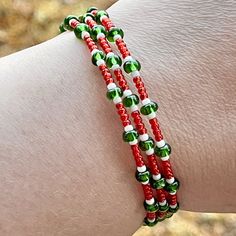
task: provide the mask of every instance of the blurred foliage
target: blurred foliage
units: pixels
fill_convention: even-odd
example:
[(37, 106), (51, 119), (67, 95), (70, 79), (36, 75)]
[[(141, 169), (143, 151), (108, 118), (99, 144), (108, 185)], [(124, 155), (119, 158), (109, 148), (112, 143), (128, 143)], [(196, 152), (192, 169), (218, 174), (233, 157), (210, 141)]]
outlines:
[[(89, 0), (85, 1), (67, 0), (53, 0), (49, 1), (44, 0), (40, 1), (33, 0), (29, 1), (25, 0), (0, 0), (0, 57), (27, 47), (37, 44), (53, 37), (58, 34), (58, 26), (65, 15), (72, 14), (78, 15), (84, 12), (87, 7), (92, 6), (97, 6), (106, 9), (114, 0), (109, 1), (101, 0)], [(142, 227), (134, 236), (181, 236), (223, 236), (236, 236), (236, 215), (232, 214), (192, 213), (190, 212), (180, 211), (169, 219), (159, 224), (153, 228)]]

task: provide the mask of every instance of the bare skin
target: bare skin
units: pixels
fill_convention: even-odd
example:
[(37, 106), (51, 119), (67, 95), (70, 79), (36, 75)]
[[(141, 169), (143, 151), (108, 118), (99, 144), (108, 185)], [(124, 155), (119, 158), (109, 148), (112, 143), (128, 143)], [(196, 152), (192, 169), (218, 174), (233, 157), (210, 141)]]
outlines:
[[(140, 186), (133, 177), (135, 169), (130, 147), (121, 140), (122, 128), (114, 106), (105, 97), (106, 88), (96, 67), (91, 64), (86, 46), (71, 33), (65, 33), (44, 43), (0, 59), (0, 203), (0, 235), (70, 235), (103, 235), (131, 235), (141, 223), (144, 213), (142, 205), (143, 198)], [(160, 108), (158, 115), (165, 138), (173, 148), (171, 161), (175, 175), (182, 183), (178, 195), (182, 210), (209, 212), (236, 212), (236, 187), (235, 182), (236, 154), (236, 78), (236, 16), (236, 4), (232, 1), (167, 1), (141, 0), (126, 1), (122, 0), (113, 5), (108, 11), (115, 23), (125, 31), (125, 39), (132, 53), (142, 64), (142, 75), (151, 98), (159, 102)]]

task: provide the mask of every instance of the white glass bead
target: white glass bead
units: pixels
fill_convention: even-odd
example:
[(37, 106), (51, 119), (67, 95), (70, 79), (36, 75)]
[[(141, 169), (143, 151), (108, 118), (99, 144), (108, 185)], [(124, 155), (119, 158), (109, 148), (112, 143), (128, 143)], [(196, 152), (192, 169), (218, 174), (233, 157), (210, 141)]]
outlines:
[(144, 165), (140, 167), (137, 167), (138, 172), (142, 172), (146, 171), (146, 166)]
[(157, 175), (152, 175), (152, 176), (154, 180), (158, 180), (161, 179), (161, 174), (160, 173)]
[(132, 125), (128, 125), (124, 127), (124, 131), (126, 132), (130, 131), (134, 129)]

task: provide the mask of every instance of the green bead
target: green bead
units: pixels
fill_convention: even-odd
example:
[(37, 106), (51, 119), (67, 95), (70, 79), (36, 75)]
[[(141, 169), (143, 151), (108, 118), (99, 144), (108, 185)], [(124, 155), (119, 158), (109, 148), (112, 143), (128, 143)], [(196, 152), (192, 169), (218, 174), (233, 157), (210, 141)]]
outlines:
[(146, 216), (144, 219), (144, 221), (143, 225), (145, 226), (149, 226), (150, 227), (154, 226), (158, 223), (158, 219), (156, 218), (154, 222), (150, 222)]
[(108, 31), (107, 38), (109, 42), (113, 42), (115, 41), (114, 38), (115, 35), (120, 35), (122, 39), (124, 37), (124, 33), (122, 29), (115, 27), (113, 27)]
[(83, 15), (79, 15), (81, 16), (78, 16), (78, 21), (81, 23), (83, 23)]
[(141, 69), (141, 65), (138, 60), (133, 59), (129, 61), (126, 61), (123, 66), (124, 69), (127, 74), (128, 72), (128, 74), (135, 71), (139, 71)]
[(110, 56), (106, 58), (106, 64), (108, 68), (112, 68), (113, 65), (117, 65), (117, 63), (120, 67), (122, 63), (122, 62), (121, 58), (117, 55), (112, 55), (114, 56)]
[(166, 144), (162, 147), (161, 148), (156, 146), (154, 150), (156, 155), (160, 157), (165, 157), (170, 155), (171, 153), (171, 148), (169, 144), (168, 143), (164, 143)]
[(105, 16), (104, 15), (108, 17), (109, 19), (109, 16), (107, 12), (103, 10), (101, 10), (97, 12), (96, 15), (96, 19), (97, 23), (101, 24), (101, 21), (100, 20), (101, 16)]
[(64, 23), (64, 28), (68, 30), (73, 30), (73, 28), (69, 25), (69, 21), (72, 19), (74, 19), (78, 21), (78, 20), (77, 16), (73, 15), (71, 15), (67, 16), (64, 20), (63, 25)]
[(75, 27), (74, 32), (77, 38), (82, 39), (82, 32), (90, 32), (90, 30), (87, 24), (81, 23), (79, 24)]
[(131, 142), (137, 139), (138, 138), (138, 134), (136, 130), (134, 129), (130, 131), (124, 131), (123, 134), (123, 140), (126, 142)]
[(164, 188), (167, 192), (172, 193), (174, 193), (179, 189), (180, 183), (179, 181), (176, 177), (175, 180), (172, 184), (168, 184), (166, 181), (166, 184)]
[(105, 29), (102, 25), (95, 25), (91, 30), (91, 35), (93, 39), (93, 40), (97, 41), (97, 35), (100, 33), (102, 33), (106, 36), (107, 33)]
[(138, 105), (139, 103), (139, 98), (136, 94), (132, 94), (127, 96), (123, 99), (123, 103), (125, 107), (130, 107), (134, 105)]
[(106, 56), (104, 52), (102, 51), (99, 51), (95, 52), (92, 56), (92, 63), (97, 66), (97, 64), (96, 64), (98, 60), (105, 60)]
[(169, 206), (167, 202), (166, 204), (162, 206), (159, 204), (159, 211), (162, 212), (167, 212), (169, 208)]
[(158, 180), (154, 180), (153, 177), (150, 182), (152, 187), (152, 188), (157, 189), (161, 189), (165, 187), (166, 183), (165, 179), (163, 177)]
[(144, 115), (148, 115), (152, 113), (152, 112), (156, 112), (158, 108), (158, 104), (155, 102), (151, 101), (151, 102), (147, 104), (142, 106), (140, 110), (140, 112)]
[(116, 88), (110, 89), (108, 90), (106, 95), (109, 100), (112, 100), (117, 97), (121, 97), (123, 94), (122, 90), (118, 87), (114, 87)]
[(166, 214), (166, 218), (169, 218), (173, 216), (173, 212), (168, 211)]
[(89, 7), (86, 12), (89, 13), (90, 13), (95, 10), (98, 10), (98, 8), (94, 7)]
[(179, 209), (179, 203), (177, 201), (177, 206), (174, 208), (169, 207), (169, 212), (174, 213), (176, 213)]
[(144, 203), (144, 207), (147, 212), (157, 212), (159, 208), (158, 204), (156, 200), (156, 198), (154, 202), (152, 205), (147, 204), (145, 200)]
[(66, 31), (66, 29), (64, 27), (64, 23), (61, 23), (59, 27), (60, 34), (61, 33), (62, 33)]
[(150, 137), (149, 136), (148, 140), (144, 141), (139, 141), (139, 146), (142, 151), (146, 151), (151, 149), (154, 148), (154, 140)]
[(142, 183), (149, 181), (151, 175), (149, 170), (147, 170), (143, 172), (136, 171), (135, 176), (137, 180), (138, 181)]
[(83, 20), (80, 22), (85, 23), (86, 23), (85, 20), (86, 17), (89, 16), (94, 20), (95, 20), (95, 18), (93, 14), (89, 13), (85, 13), (84, 15), (80, 16), (80, 20)]

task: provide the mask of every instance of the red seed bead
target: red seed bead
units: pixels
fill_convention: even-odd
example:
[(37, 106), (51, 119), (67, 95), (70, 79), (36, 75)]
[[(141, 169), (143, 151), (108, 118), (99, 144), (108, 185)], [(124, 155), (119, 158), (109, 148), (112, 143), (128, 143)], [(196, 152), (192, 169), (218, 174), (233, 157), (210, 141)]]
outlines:
[(166, 179), (170, 179), (170, 178), (174, 177), (173, 174), (171, 167), (170, 161), (168, 160), (166, 161), (161, 161), (161, 162), (163, 169), (164, 174), (163, 172), (163, 174)]
[(163, 189), (158, 189), (156, 190), (157, 196), (157, 200), (158, 202), (162, 202), (167, 199), (166, 198), (166, 197)]
[(115, 75), (117, 80), (119, 84), (119, 85), (123, 91), (126, 90), (130, 89), (129, 88), (129, 87), (125, 78), (121, 69), (118, 69), (114, 70), (114, 75)]
[(154, 212), (155, 213), (149, 212), (148, 211), (146, 215), (147, 217), (147, 218), (152, 220), (156, 218), (156, 213)]
[(144, 165), (144, 161), (142, 156), (138, 145), (131, 145), (131, 150), (132, 148), (133, 155), (135, 159), (136, 163), (137, 166), (140, 167)]
[(150, 169), (152, 174), (154, 175), (158, 175), (160, 172), (158, 166), (157, 160), (155, 154), (151, 154), (153, 155), (147, 155), (147, 157)]
[(149, 200), (153, 198), (153, 192), (151, 187), (150, 184), (145, 184), (147, 185), (142, 184), (143, 189), (146, 201), (147, 200)]
[(132, 116), (134, 120), (135, 126), (137, 130), (140, 135), (147, 133), (147, 129), (146, 129), (141, 117), (140, 113), (137, 109), (137, 111), (133, 111), (131, 114), (131, 116)]

